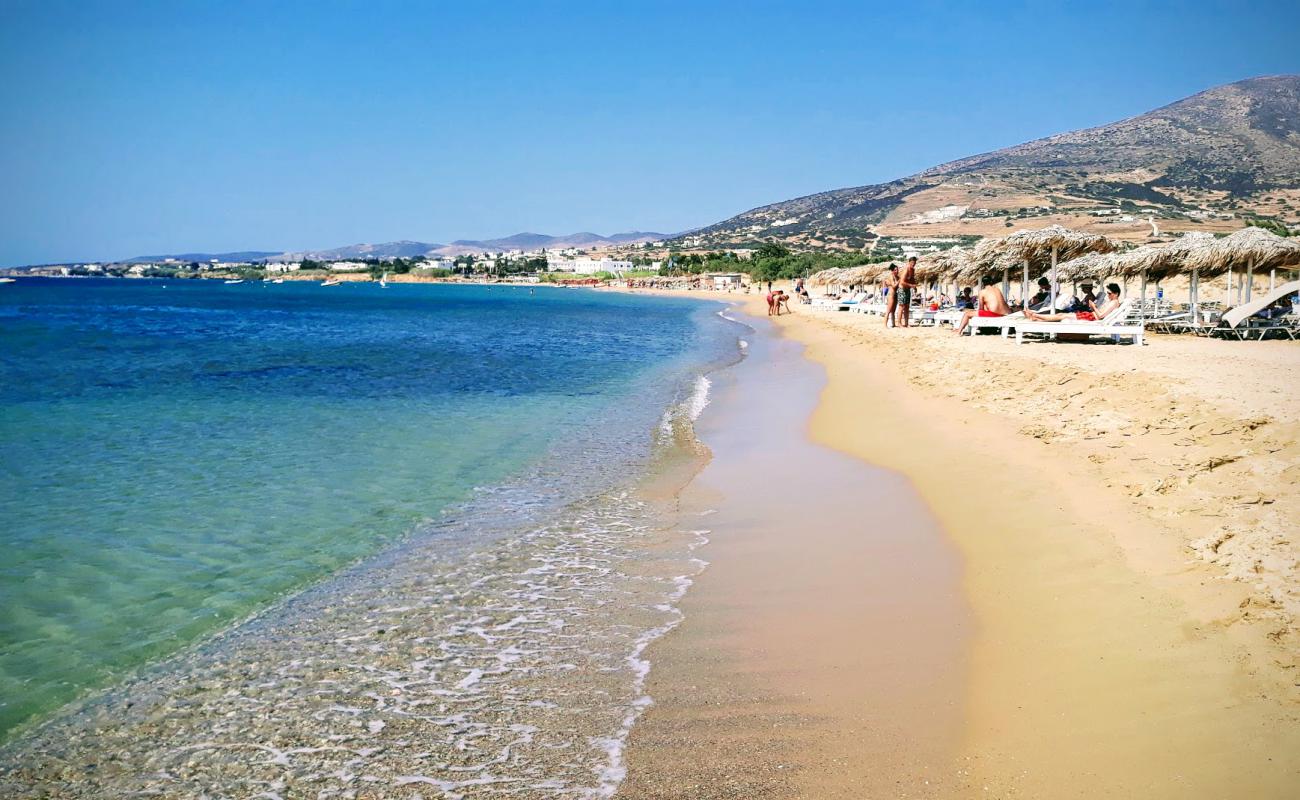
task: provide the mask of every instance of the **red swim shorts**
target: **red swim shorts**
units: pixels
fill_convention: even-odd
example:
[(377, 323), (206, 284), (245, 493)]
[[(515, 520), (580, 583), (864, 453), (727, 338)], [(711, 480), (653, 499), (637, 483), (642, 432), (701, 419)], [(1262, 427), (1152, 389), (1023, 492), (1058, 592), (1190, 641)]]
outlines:
[(977, 313), (977, 317), (1001, 317), (1006, 315), (999, 313), (984, 309), (980, 309)]
[(1096, 321), (1096, 317), (1094, 313), (1085, 311), (1086, 312), (1076, 312), (1075, 316), (1078, 321)]

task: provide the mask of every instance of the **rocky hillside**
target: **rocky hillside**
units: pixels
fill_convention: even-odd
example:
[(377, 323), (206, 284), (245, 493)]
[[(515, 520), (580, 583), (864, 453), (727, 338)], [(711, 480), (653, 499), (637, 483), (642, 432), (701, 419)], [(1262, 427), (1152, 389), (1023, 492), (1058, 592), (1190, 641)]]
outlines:
[(1012, 227), (1038, 227), (1053, 222), (1089, 229), (1119, 238), (1138, 239), (1151, 235), (1153, 219), (1158, 230), (1229, 230), (1241, 227), (1244, 216), (1262, 216), (1300, 225), (1300, 75), (1259, 77), (1211, 89), (1140, 116), (1103, 126), (1058, 135), (944, 164), (889, 183), (835, 190), (761, 207), (684, 236), (677, 242), (688, 247), (746, 246), (771, 238), (810, 248), (853, 249), (884, 239), (997, 235)]

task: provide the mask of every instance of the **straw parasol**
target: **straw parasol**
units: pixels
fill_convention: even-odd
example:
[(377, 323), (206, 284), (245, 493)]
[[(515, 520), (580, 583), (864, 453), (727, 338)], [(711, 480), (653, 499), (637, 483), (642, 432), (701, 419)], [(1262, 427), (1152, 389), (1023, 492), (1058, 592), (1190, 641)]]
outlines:
[(1054, 257), (1058, 262), (1071, 260), (1093, 253), (1110, 253), (1117, 249), (1116, 243), (1102, 235), (1078, 231), (1055, 224), (1039, 230), (1021, 230), (999, 240), (985, 240), (977, 250), (977, 259), (987, 267), (1003, 268), (1010, 265), (1028, 261), (1032, 267), (1047, 266)]
[(1058, 264), (1058, 276), (1060, 280), (1075, 283), (1088, 280), (1097, 281), (1114, 274), (1118, 274), (1117, 267), (1121, 253), (1103, 253), (1095, 252)]
[(917, 279), (931, 281), (954, 277), (970, 264), (973, 256), (971, 251), (958, 247), (954, 247), (927, 256), (919, 261), (916, 270)]
[(1190, 271), (1188, 260), (1191, 254), (1215, 242), (1213, 235), (1205, 232), (1188, 232), (1170, 244), (1149, 244), (1116, 256), (1116, 273), (1126, 278), (1144, 275), (1150, 279), (1158, 282), (1170, 276)]
[(832, 267), (813, 274), (807, 279), (807, 283), (811, 286), (828, 286), (839, 282), (838, 278), (846, 269), (838, 267)]
[(1210, 277), (1238, 268), (1249, 270), (1260, 269), (1284, 269), (1300, 266), (1300, 243), (1257, 227), (1247, 227), (1212, 243), (1194, 250), (1187, 255), (1186, 264), (1188, 268), (1198, 270), (1202, 276)]
[(1277, 269), (1287, 269), (1300, 265), (1300, 243), (1257, 227), (1247, 227), (1190, 254), (1187, 262), (1194, 272), (1210, 276), (1228, 272), (1229, 295), (1232, 295), (1233, 271), (1239, 269), (1245, 272), (1244, 278), (1237, 283), (1235, 303), (1250, 302), (1253, 286), (1253, 274), (1256, 269), (1269, 269), (1272, 284)]

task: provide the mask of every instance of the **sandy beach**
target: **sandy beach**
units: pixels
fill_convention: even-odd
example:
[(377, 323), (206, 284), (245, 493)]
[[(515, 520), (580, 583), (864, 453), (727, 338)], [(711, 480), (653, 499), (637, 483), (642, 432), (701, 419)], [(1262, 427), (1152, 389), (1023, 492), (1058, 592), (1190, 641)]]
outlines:
[[(1300, 477), (1300, 408), (1293, 391), (1300, 347), (1290, 343), (1236, 343), (1156, 335), (1147, 346), (1025, 344), (989, 337), (959, 339), (943, 329), (885, 330), (879, 318), (798, 308), (773, 326), (826, 376), (810, 421), (772, 420), (816, 444), (885, 471), (856, 488), (810, 482), (802, 524), (773, 517), (749, 520), (748, 533), (772, 546), (746, 549), (717, 536), (702, 552), (711, 563), (683, 604), (685, 622), (651, 650), (653, 706), (632, 734), (625, 797), (682, 797), (682, 777), (709, 775), (711, 764), (732, 781), (692, 783), (691, 796), (758, 796), (744, 782), (779, 769), (786, 777), (760, 796), (1291, 797), (1300, 785), (1300, 695), (1295, 481)], [(873, 579), (832, 552), (806, 547), (805, 532), (825, 522), (814, 509), (847, 492), (863, 500), (890, 479), (902, 479), (923, 505), (891, 506), (854, 531), (859, 539), (931, 518), (958, 556), (961, 602), (948, 607), (946, 622), (969, 613), (970, 630), (899, 624), (924, 604), (903, 593), (884, 615), (863, 616), (853, 634), (877, 644), (908, 630), (902, 640), (956, 638), (957, 651), (917, 650), (913, 668), (942, 675), (942, 657), (961, 674), (956, 711), (938, 722), (922, 705), (879, 703), (883, 689), (858, 670), (827, 671), (796, 691), (769, 654), (785, 645), (798, 652), (804, 622), (761, 607), (766, 584), (737, 579), (740, 562), (821, 564), (824, 572), (804, 590), (825, 598)], [(808, 726), (774, 726), (765, 715), (797, 693), (802, 708), (837, 708), (839, 717), (820, 715), (824, 735), (807, 735)], [(756, 615), (768, 643), (763, 649), (735, 643), (737, 608)], [(751, 712), (745, 738), (721, 736), (717, 721)], [(828, 731), (864, 709), (879, 713), (846, 738)], [(737, 302), (767, 325), (758, 296), (720, 295)], [(751, 483), (745, 502), (763, 507), (768, 486)], [(918, 745), (896, 747), (899, 719)], [(709, 685), (729, 687), (730, 696), (704, 697)]]

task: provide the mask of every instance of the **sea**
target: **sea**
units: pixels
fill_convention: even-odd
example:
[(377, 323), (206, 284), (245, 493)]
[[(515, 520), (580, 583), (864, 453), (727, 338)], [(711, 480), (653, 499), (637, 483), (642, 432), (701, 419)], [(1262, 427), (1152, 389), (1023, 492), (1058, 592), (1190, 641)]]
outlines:
[(682, 519), (673, 494), (707, 459), (690, 426), (706, 404), (710, 373), (740, 359), (742, 329), (713, 302), (544, 286), (267, 282), (31, 278), (0, 287), (0, 756), (0, 796), (608, 797), (623, 776), (623, 739), (645, 706), (646, 646), (681, 619), (675, 603), (704, 564), (692, 553), (707, 538), (706, 519)]

